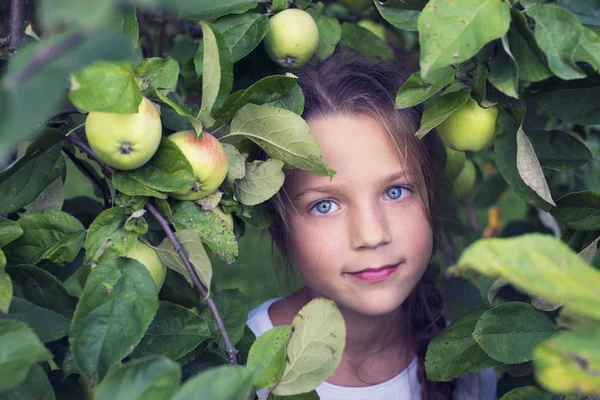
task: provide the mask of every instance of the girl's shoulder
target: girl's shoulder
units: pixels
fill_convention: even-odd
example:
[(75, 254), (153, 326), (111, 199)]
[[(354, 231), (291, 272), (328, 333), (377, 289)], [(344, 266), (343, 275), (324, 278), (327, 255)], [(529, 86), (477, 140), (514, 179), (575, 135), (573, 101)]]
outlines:
[(249, 312), (248, 317), (247, 326), (254, 334), (257, 338), (261, 335), (268, 330), (273, 328), (274, 326), (269, 316), (269, 308), (272, 304), (281, 299), (281, 297), (277, 297), (268, 300), (263, 303)]

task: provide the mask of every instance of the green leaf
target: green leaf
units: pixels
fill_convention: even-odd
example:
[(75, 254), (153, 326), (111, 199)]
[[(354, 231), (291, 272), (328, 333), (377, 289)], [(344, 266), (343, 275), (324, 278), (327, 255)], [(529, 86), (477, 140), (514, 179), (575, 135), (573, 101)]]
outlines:
[(546, 202), (551, 205), (555, 206), (549, 187), (542, 170), (539, 161), (532, 145), (522, 128), (520, 127), (517, 132), (517, 154), (516, 161), (519, 174), (524, 183)]
[(45, 271), (37, 267), (28, 265), (19, 265), (6, 268), (6, 272), (10, 275), (13, 287), (13, 296), (8, 315), (0, 315), (0, 318), (5, 318), (22, 321), (28, 324), (44, 343), (57, 340), (67, 335), (72, 315), (76, 305), (76, 299), (70, 296), (57, 278)]
[[(60, 108), (69, 83), (68, 78), (69, 74), (98, 59), (109, 60), (133, 59), (135, 53), (130, 43), (121, 34), (97, 32), (88, 36), (58, 34), (47, 40), (26, 46), (13, 58), (2, 81), (3, 88), (0, 94), (0, 157), (4, 157), (20, 141), (30, 136), (37, 127), (45, 123), (46, 119)], [(44, 68), (34, 68), (32, 74), (25, 79), (18, 76), (21, 72), (38, 62), (33, 59), (47, 53), (60, 51), (60, 56), (52, 58), (44, 63)], [(56, 178), (49, 180), (49, 184)], [(5, 204), (3, 200), (0, 204)]]
[(44, 189), (59, 177), (63, 175), (66, 167), (64, 160), (61, 155), (61, 147), (64, 137), (61, 132), (55, 129), (44, 129), (28, 148), (24, 156), (8, 169), (0, 174), (0, 214), (7, 214), (17, 211), (26, 205), (34, 201)]
[(581, 34), (578, 45), (573, 55), (574, 61), (581, 61), (589, 63), (596, 71), (600, 70), (600, 35), (587, 27), (581, 26)]
[(506, 35), (501, 38), (502, 47), (488, 63), (489, 68), (488, 81), (497, 89), (501, 92), (513, 98), (519, 98), (519, 88), (518, 83), (519, 73), (518, 66), (509, 46), (508, 38)]
[(551, 210), (552, 215), (558, 219), (568, 227), (580, 231), (592, 231), (600, 229), (600, 191), (585, 191), (569, 193), (557, 200), (557, 207)]
[(239, 110), (231, 123), (230, 136), (245, 136), (261, 147), (270, 156), (284, 162), (287, 167), (303, 169), (315, 175), (333, 177), (334, 172), (328, 168), (323, 154), (318, 142), (310, 130), (309, 126), (300, 116), (289, 111), (278, 108), (248, 104)]
[[(245, 168), (245, 164), (246, 156), (243, 156), (236, 147), (231, 144), (227, 143), (222, 143), (222, 146), (226, 154), (228, 162), (228, 168), (227, 172), (226, 181), (229, 185), (233, 185), (233, 184), (236, 179), (240, 179), (244, 177), (246, 173)], [(0, 233), (1, 231), (1, 224), (0, 226)]]
[(600, 376), (596, 373), (600, 362), (600, 350), (598, 346), (600, 336), (597, 331), (592, 333), (564, 332), (554, 335), (538, 345), (535, 349), (533, 354), (535, 375), (537, 380), (546, 388), (554, 392), (576, 392), (590, 394), (597, 393), (600, 388)]
[(485, 310), (480, 308), (462, 316), (447, 327), (437, 336), (432, 340), (428, 346), (425, 361), (425, 368), (428, 379), (439, 381), (450, 381), (468, 372), (483, 370), (499, 363), (488, 356), (472, 337), (473, 332), (478, 321)]
[(285, 369), (280, 382), (273, 392), (277, 395), (291, 395), (311, 391), (335, 372), (341, 360), (346, 338), (346, 329), (342, 315), (333, 301), (322, 298), (316, 298), (303, 307), (294, 318), (292, 325), (293, 332), (287, 347), (287, 355)]
[(197, 397), (198, 393), (202, 393), (202, 398), (225, 400), (239, 400), (249, 398), (253, 383), (253, 372), (249, 369), (242, 366), (238, 367), (230, 365), (222, 365), (203, 372), (195, 376), (184, 384), (171, 400), (187, 400)]
[(318, 45), (314, 55), (321, 61), (323, 61), (329, 57), (334, 51), (341, 38), (342, 30), (340, 23), (337, 19), (320, 13), (315, 8), (309, 8), (307, 11), (315, 21), (318, 27), (319, 39)]
[(81, 69), (71, 76), (71, 89), (69, 93), (69, 98), (76, 107), (83, 110), (110, 113), (137, 113), (142, 100), (142, 96), (135, 80), (132, 65), (128, 62), (98, 61)]
[(600, 17), (597, 12), (598, 8), (597, 0), (561, 0), (561, 6), (570, 10), (573, 14), (577, 16), (582, 23), (588, 25), (600, 25)]
[(138, 236), (136, 232), (127, 231), (124, 227), (128, 217), (125, 207), (114, 207), (104, 211), (97, 217), (88, 228), (84, 244), (86, 252), (86, 263), (93, 261), (98, 261), (101, 257), (124, 256), (132, 249)]
[(156, 190), (130, 177), (129, 173), (122, 171), (115, 171), (112, 176), (112, 183), (118, 191), (130, 196), (138, 196), (153, 197), (161, 199), (166, 199), (167, 195)]
[[(189, 122), (194, 128), (198, 134), (202, 132), (203, 127), (202, 123), (198, 120), (196, 116), (198, 113), (197, 106), (186, 106), (181, 99), (177, 93), (170, 93), (166, 95), (157, 90), (156, 89), (153, 93), (160, 101), (167, 104), (179, 115), (187, 118)], [(165, 109), (162, 106), (161, 109)]]
[(11, 280), (9, 275), (5, 271), (6, 261), (6, 257), (2, 249), (0, 249), (0, 317), (4, 314), (8, 313), (9, 308), (13, 297), (13, 289)]
[(62, 177), (59, 176), (39, 194), (35, 200), (24, 207), (27, 211), (34, 212), (49, 210), (62, 210), (64, 202), (64, 183)]
[(473, 198), (472, 197), (473, 206), (480, 208), (486, 208), (495, 204), (506, 190), (507, 184), (503, 177), (499, 174), (489, 177), (476, 187)]
[(157, 151), (149, 161), (141, 167), (129, 172), (125, 172), (124, 174), (143, 185), (160, 192), (175, 192), (184, 189), (190, 189), (195, 183), (195, 179), (191, 164), (184, 155), (176, 144), (168, 139), (163, 137)]
[(158, 301), (156, 287), (151, 275), (143, 265), (134, 259), (126, 258), (113, 258), (101, 262), (91, 271), (73, 316), (69, 334), (70, 348), (76, 363), (83, 376), (102, 380), (110, 368), (132, 352), (150, 325), (158, 309)]
[(198, 44), (188, 35), (180, 34), (174, 37), (174, 44), (171, 50), (171, 56), (182, 66), (184, 65), (195, 56), (198, 50)]
[(92, 2), (82, 2), (75, 0), (41, 0), (39, 7), (40, 22), (44, 30), (51, 31), (62, 26), (66, 22), (77, 27), (90, 30), (100, 27), (107, 22), (111, 15), (114, 5), (114, 0), (100, 0)]
[[(232, 345), (234, 345), (243, 337), (248, 315), (248, 302), (245, 296), (237, 289), (227, 289), (216, 292), (213, 297), (214, 302), (226, 328)], [(208, 308), (205, 308), (201, 314), (209, 321), (211, 327), (210, 330), (218, 335), (218, 342), (221, 349), (225, 349), (225, 345), (213, 317)]]
[(600, 272), (592, 268), (564, 243), (550, 235), (526, 234), (514, 238), (494, 239), (481, 239), (464, 250), (456, 265), (449, 268), (447, 273), (458, 274), (471, 269), (491, 277), (502, 277), (518, 289), (532, 296), (538, 296), (556, 303), (564, 303), (566, 307), (584, 316), (595, 318), (600, 317), (600, 299), (597, 295), (596, 289), (600, 283)]
[(124, 12), (122, 16), (123, 20), (122, 26), (122, 30), (123, 36), (127, 38), (130, 42), (133, 47), (136, 47), (139, 39), (139, 24), (137, 18), (136, 7), (131, 7), (128, 11)]
[(453, 64), (458, 64), (469, 59), (475, 55), (489, 42), (505, 35), (508, 30), (510, 21), (510, 6), (501, 0), (465, 0), (450, 2), (443, 0), (431, 0), (425, 7), (418, 19), (419, 40), (421, 47), (420, 66), (423, 76), (427, 76), (430, 71)]
[(455, 71), (450, 66), (433, 71), (426, 79), (422, 79), (420, 72), (416, 72), (411, 75), (397, 92), (395, 106), (398, 109), (410, 108), (423, 102), (454, 81)]
[(242, 59), (258, 46), (268, 31), (270, 26), (267, 16), (257, 13), (245, 13), (240, 15), (229, 15), (219, 19), (213, 23), (213, 27), (221, 33), (227, 45), (231, 52), (232, 63)]
[(202, 20), (207, 20), (216, 18), (230, 14), (241, 14), (257, 6), (257, 0), (221, 0), (216, 3), (209, 0), (204, 0), (200, 1), (191, 1), (181, 2), (182, 5), (179, 16), (181, 19)]
[(24, 323), (20, 321), (10, 320), (0, 320), (0, 393), (22, 383), (26, 378), (31, 368), (36, 362), (52, 360), (52, 353), (46, 349), (34, 332)]
[(550, 336), (557, 330), (554, 323), (547, 313), (537, 310), (529, 304), (517, 301), (503, 303), (483, 313), (473, 332), (473, 338), (490, 357), (505, 364), (516, 364), (531, 361), (533, 350), (538, 343)]
[(167, 357), (171, 359), (177, 360), (185, 356), (206, 340), (215, 337), (214, 333), (210, 329), (210, 322), (212, 318), (209, 320), (182, 306), (177, 304), (161, 301), (156, 315), (141, 341), (133, 351), (132, 356), (137, 358), (155, 354)]
[(278, 396), (271, 393), (268, 397), (267, 400), (320, 400), (320, 398), (318, 394), (315, 390), (309, 392), (295, 395), (287, 396)]
[[(188, 229), (178, 230), (175, 234), (198, 276), (200, 280), (208, 290), (210, 289), (213, 271), (211, 262), (196, 231)], [(192, 285), (193, 282), (185, 265), (176, 252), (169, 238), (165, 238), (158, 247), (164, 251), (158, 251), (159, 258), (164, 265), (181, 274)]]
[(511, 14), (513, 23), (507, 34), (510, 48), (518, 66), (519, 79), (531, 82), (537, 82), (549, 78), (552, 74), (544, 62), (545, 58), (544, 54), (538, 46), (533, 33), (529, 28), (524, 14), (512, 7)]
[(293, 88), (297, 87), (297, 77), (292, 75), (273, 75), (261, 79), (246, 89), (235, 93), (229, 96), (220, 110), (215, 113), (216, 125), (221, 125), (230, 121), (240, 108), (250, 103), (258, 105), (275, 102), (285, 98)]
[(265, 103), (263, 104), (266, 106), (281, 108), (292, 112), (296, 114), (301, 116), (303, 112), (305, 103), (304, 95), (299, 85), (296, 83), (291, 89), (290, 91), (285, 94), (280, 98), (276, 100)]
[(259, 204), (269, 199), (279, 191), (283, 184), (285, 179), (285, 175), (282, 169), (284, 164), (283, 162), (277, 159), (270, 159), (266, 161), (257, 160), (250, 163), (246, 163), (246, 172), (244, 177), (235, 181), (234, 186), (235, 195), (240, 202), (250, 206)]
[(0, 222), (0, 248), (1, 248), (23, 235), (23, 231), (18, 222), (6, 219), (2, 219)]
[(247, 368), (257, 371), (254, 382), (257, 389), (272, 387), (278, 382), (284, 372), (286, 353), (286, 349), (292, 330), (292, 326), (277, 326), (265, 332), (255, 340), (251, 348), (248, 357)]
[(471, 89), (470, 87), (464, 87), (456, 91), (450, 92), (432, 100), (425, 105), (425, 109), (422, 116), (420, 128), (415, 134), (418, 138), (422, 138), (433, 129), (439, 125), (444, 121), (455, 111), (464, 105), (469, 100)]
[(85, 228), (77, 219), (64, 212), (52, 210), (35, 213), (26, 213), (17, 221), (24, 233), (17, 239), (7, 245), (4, 249), (11, 264), (36, 264), (43, 260), (49, 260), (55, 264), (60, 265), (72, 262), (79, 252), (83, 244), (85, 233)]
[(407, 4), (406, 0), (389, 0), (385, 2), (375, 1), (374, 3), (381, 16), (392, 25), (400, 29), (411, 31), (418, 31), (417, 21), (423, 7), (413, 9), (409, 8), (406, 8)]
[(173, 90), (177, 83), (180, 68), (176, 60), (170, 57), (166, 58), (154, 57), (152, 58), (147, 58), (141, 63), (136, 66), (134, 70), (136, 78), (140, 80), (143, 88), (151, 87), (158, 89), (168, 89)]
[(549, 116), (559, 118), (564, 121), (576, 124), (587, 125), (600, 124), (600, 104), (597, 100), (600, 95), (600, 79), (593, 78), (579, 80), (566, 82), (555, 80), (550, 80), (539, 93), (532, 94), (531, 98), (537, 103), (537, 109), (542, 113)]
[(94, 390), (94, 399), (99, 400), (168, 400), (175, 393), (179, 386), (181, 375), (180, 367), (177, 363), (167, 358), (155, 356), (151, 356), (146, 358), (131, 361), (124, 365), (118, 366), (110, 370), (103, 381)]
[(535, 30), (535, 37), (538, 44), (547, 57), (549, 68), (554, 74), (564, 80), (584, 78), (586, 75), (575, 63), (572, 58), (572, 54), (578, 45), (581, 34), (581, 30), (577, 18), (565, 9), (557, 5), (547, 4), (528, 11), (528, 15), (534, 19), (536, 23)]
[(496, 162), (498, 169), (506, 181), (517, 194), (527, 203), (547, 211), (553, 206), (549, 203), (541, 197), (525, 182), (519, 170), (519, 149), (524, 147), (519, 144), (518, 136), (522, 134), (519, 133), (520, 128), (509, 114), (505, 111), (501, 109), (498, 119), (497, 126), (498, 136), (494, 143), (494, 151), (496, 158)]
[(173, 223), (178, 231), (189, 229), (195, 231), (200, 238), (209, 248), (215, 254), (228, 263), (232, 263), (237, 259), (238, 253), (238, 244), (234, 232), (218, 214), (211, 210), (203, 210), (197, 203), (186, 201), (178, 204), (173, 207)]
[(350, 48), (369, 57), (385, 60), (391, 60), (394, 56), (393, 51), (386, 41), (385, 41), (370, 31), (356, 24), (347, 22), (343, 22), (341, 28), (342, 30), (340, 43), (342, 46)]
[(212, 126), (215, 121), (212, 116), (213, 111), (220, 108), (231, 91), (233, 83), (233, 66), (232, 55), (221, 34), (208, 23), (202, 23), (203, 38), (204, 44), (203, 50), (202, 71), (202, 102), (199, 117), (203, 124), (208, 127)]
[(592, 154), (586, 145), (579, 140), (574, 136), (565, 132), (554, 130), (552, 131), (530, 131), (527, 135), (531, 142), (542, 167), (557, 171), (562, 171), (576, 168), (585, 164), (592, 159)]
[(7, 391), (0, 394), (0, 400), (36, 400), (40, 399), (49, 400), (55, 400), (56, 398), (53, 389), (43, 368), (37, 364), (33, 364), (26, 377), (23, 382)]
[(543, 390), (535, 386), (524, 386), (522, 387), (518, 387), (509, 391), (500, 398), (500, 400), (524, 400), (528, 399), (545, 400), (552, 400), (556, 397), (553, 394)]

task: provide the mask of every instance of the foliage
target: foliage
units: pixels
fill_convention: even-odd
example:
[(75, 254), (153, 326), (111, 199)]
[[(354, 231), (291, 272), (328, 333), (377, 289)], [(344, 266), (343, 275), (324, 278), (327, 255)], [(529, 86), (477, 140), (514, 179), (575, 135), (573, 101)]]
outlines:
[[(429, 380), (448, 381), (466, 373), (495, 367), (502, 399), (559, 398), (579, 399), (600, 394), (600, 147), (600, 4), (591, 0), (376, 0), (364, 11), (346, 8), (341, 2), (228, 0), (212, 1), (170, 0), (38, 0), (29, 10), (30, 22), (11, 18), (10, 37), (0, 40), (0, 377), (0, 398), (51, 398), (186, 399), (199, 394), (210, 399), (248, 399), (259, 389), (269, 388), (268, 399), (318, 399), (314, 388), (337, 369), (345, 343), (345, 325), (335, 303), (317, 298), (301, 309), (291, 326), (276, 327), (257, 340), (245, 326), (249, 307), (259, 296), (215, 283), (215, 276), (238, 275), (252, 281), (264, 262), (242, 271), (236, 267), (252, 256), (239, 251), (244, 232), (269, 227), (268, 200), (283, 186), (284, 169), (299, 168), (316, 175), (335, 176), (302, 115), (305, 99), (294, 74), (285, 74), (267, 55), (262, 45), (272, 15), (290, 7), (305, 10), (316, 21), (320, 41), (309, 65), (319, 65), (339, 47), (387, 61), (400, 51), (419, 53), (415, 71), (397, 92), (395, 107), (425, 106), (417, 137), (436, 134), (435, 129), (472, 98), (482, 107), (499, 108), (493, 147), (467, 156), (477, 166), (478, 182), (469, 196), (460, 202), (460, 218), (469, 229), (454, 233), (460, 255), (443, 282), (453, 322), (429, 344), (425, 366)], [(135, 112), (144, 96), (160, 111), (163, 139), (150, 161), (131, 171), (117, 171), (89, 149), (84, 130), (86, 112), (127, 113)], [(217, 191), (197, 201), (176, 201), (171, 195), (195, 184), (191, 163), (166, 136), (189, 128), (217, 136), (227, 155), (228, 175)], [(170, 271), (160, 293), (145, 266), (126, 256), (138, 239), (153, 247)], [(386, 25), (385, 41), (356, 22), (369, 18)], [(256, 160), (260, 149), (272, 157), (268, 162)], [(218, 211), (215, 206), (234, 216), (234, 226)], [(86, 182), (72, 184), (74, 175), (85, 174)], [(16, 0), (12, 15), (26, 2)]]

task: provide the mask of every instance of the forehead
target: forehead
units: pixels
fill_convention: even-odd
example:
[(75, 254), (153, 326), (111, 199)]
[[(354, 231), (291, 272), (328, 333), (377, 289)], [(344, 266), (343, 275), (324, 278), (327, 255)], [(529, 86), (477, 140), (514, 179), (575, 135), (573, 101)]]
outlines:
[(321, 147), (327, 161), (328, 167), (337, 172), (330, 183), (329, 177), (319, 177), (302, 170), (292, 170), (287, 172), (286, 183), (286, 190), (292, 193), (299, 190), (308, 185), (334, 183), (367, 183), (398, 172), (405, 170), (405, 165), (396, 145), (380, 122), (368, 116), (362, 115), (334, 115), (319, 118), (309, 121), (309, 125)]

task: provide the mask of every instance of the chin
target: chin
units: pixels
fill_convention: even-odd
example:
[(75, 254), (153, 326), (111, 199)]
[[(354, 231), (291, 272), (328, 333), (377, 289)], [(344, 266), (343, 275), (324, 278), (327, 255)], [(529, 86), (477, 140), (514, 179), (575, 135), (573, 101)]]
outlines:
[(337, 306), (362, 315), (374, 317), (388, 315), (398, 311), (401, 306), (408, 296), (409, 295), (404, 296), (397, 292), (392, 294), (388, 293), (384, 293), (361, 296), (355, 299), (351, 302), (339, 302)]

